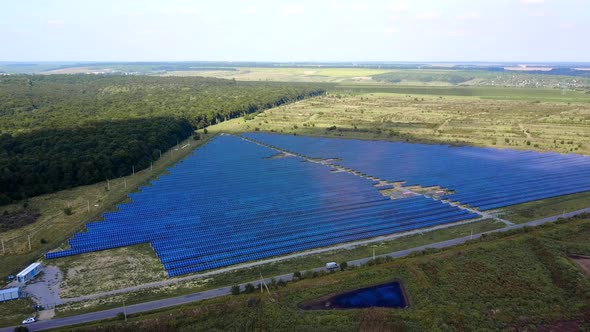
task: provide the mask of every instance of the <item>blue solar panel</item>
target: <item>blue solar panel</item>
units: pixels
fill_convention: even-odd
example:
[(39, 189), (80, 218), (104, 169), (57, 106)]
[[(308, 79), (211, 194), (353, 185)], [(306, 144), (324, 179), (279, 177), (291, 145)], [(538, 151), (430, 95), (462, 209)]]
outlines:
[(104, 214), (104, 221), (88, 222), (86, 232), (77, 233), (69, 241), (70, 249), (46, 254), (47, 259), (143, 243), (150, 243), (170, 276), (206, 270), (334, 244), (475, 218), (476, 214), (421, 196), (392, 200), (380, 194), (378, 190), (389, 189), (393, 186), (375, 187), (375, 182), (346, 172), (331, 172), (331, 168), (296, 157), (273, 157), (278, 152), (235, 136), (223, 135), (215, 138), (169, 169), (167, 173), (129, 196), (132, 202), (118, 205), (118, 211)]
[(259, 133), (247, 133), (245, 137), (314, 158), (340, 158), (332, 163), (393, 182), (405, 181), (405, 186), (419, 185), (424, 187), (440, 186), (456, 193), (441, 197), (484, 210), (494, 209), (520, 203), (580, 192), (590, 191), (590, 157), (571, 154), (567, 155), (555, 153), (472, 147), (457, 147), (445, 145), (412, 144), (395, 142), (369, 141), (278, 135)]

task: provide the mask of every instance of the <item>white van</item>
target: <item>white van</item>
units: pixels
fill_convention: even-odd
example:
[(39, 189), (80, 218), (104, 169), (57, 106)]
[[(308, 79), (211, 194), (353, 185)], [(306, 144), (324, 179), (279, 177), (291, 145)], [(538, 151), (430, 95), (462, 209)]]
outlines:
[(339, 268), (339, 265), (335, 262), (330, 262), (326, 264), (326, 269), (329, 270), (334, 270)]

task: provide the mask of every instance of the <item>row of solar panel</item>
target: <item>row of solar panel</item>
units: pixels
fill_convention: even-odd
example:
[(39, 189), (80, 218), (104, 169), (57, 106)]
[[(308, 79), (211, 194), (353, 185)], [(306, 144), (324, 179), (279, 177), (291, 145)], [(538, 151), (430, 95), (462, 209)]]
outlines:
[[(230, 224), (226, 226), (211, 227), (209, 230), (201, 225), (193, 225), (193, 227), (187, 227), (183, 225), (180, 227), (184, 232), (175, 237), (180, 238), (187, 236), (197, 239), (204, 238), (215, 235), (225, 235), (237, 232), (239, 231), (242, 236), (247, 236), (247, 230), (254, 230), (278, 228), (281, 224), (285, 224), (289, 227), (298, 228), (302, 228), (308, 225), (314, 225), (325, 215), (310, 215), (306, 216), (300, 216), (289, 219), (281, 218), (268, 218), (257, 224), (238, 219), (235, 220), (239, 225)], [(364, 209), (352, 212), (346, 211), (339, 214), (331, 213), (324, 217), (330, 217), (329, 225), (340, 223), (358, 216), (373, 213), (390, 212), (385, 215), (389, 218), (398, 218), (395, 220), (404, 220), (422, 215), (429, 215), (435, 213), (440, 210), (448, 210), (449, 207), (428, 199), (423, 199), (406, 208), (395, 211), (391, 210), (389, 202), (385, 201), (381, 204), (369, 209)], [(72, 238), (69, 242), (72, 245), (80, 245), (102, 242), (107, 242), (116, 241), (121, 238), (126, 238), (130, 236), (144, 236), (145, 233), (150, 234), (154, 229), (150, 224), (144, 227), (136, 226), (127, 229), (114, 226), (110, 231), (104, 230), (99, 234), (83, 233)], [(178, 229), (166, 229), (158, 233), (163, 234), (167, 232), (178, 232)], [(194, 234), (193, 232), (199, 231), (198, 235)], [(178, 223), (179, 219), (173, 222)]]
[[(302, 243), (269, 251), (234, 257), (229, 259), (223, 259), (218, 261), (192, 265), (184, 267), (167, 269), (169, 276), (175, 276), (188, 273), (193, 273), (240, 263), (272, 257), (315, 248), (333, 245), (339, 243), (380, 236), (387, 234), (402, 232), (417, 229), (413, 226), (408, 226), (393, 230), (389, 229), (358, 234), (349, 234), (344, 236), (331, 238), (324, 241)], [(446, 223), (444, 222), (434, 221), (430, 223), (421, 225), (421, 227), (430, 227)], [(458, 219), (458, 221), (464, 219)]]

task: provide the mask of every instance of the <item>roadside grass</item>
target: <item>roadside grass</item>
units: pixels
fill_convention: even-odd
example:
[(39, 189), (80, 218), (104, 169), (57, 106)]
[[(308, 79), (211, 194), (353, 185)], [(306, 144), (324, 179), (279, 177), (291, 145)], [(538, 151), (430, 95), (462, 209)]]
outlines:
[[(27, 208), (38, 210), (41, 216), (36, 222), (21, 228), (1, 233), (0, 238), (4, 243), (6, 254), (0, 256), (0, 285), (5, 284), (7, 275), (14, 274), (35, 260), (39, 259), (46, 252), (61, 244), (76, 232), (82, 230), (85, 223), (95, 220), (101, 220), (103, 212), (116, 210), (116, 204), (123, 202), (127, 199), (127, 194), (136, 190), (139, 186), (147, 185), (149, 180), (153, 179), (165, 172), (167, 168), (171, 166), (186, 156), (194, 149), (207, 141), (207, 136), (201, 135), (202, 139), (197, 141), (190, 138), (180, 143), (178, 148), (174, 148), (162, 154), (162, 158), (153, 163), (153, 171), (148, 168), (137, 172), (133, 175), (123, 178), (115, 179), (87, 186), (82, 186), (50, 194), (39, 196), (29, 199), (26, 203)], [(19, 210), (24, 202), (18, 205), (14, 204), (3, 208), (10, 210)], [(68, 206), (72, 212), (69, 216), (64, 211)], [(179, 148), (189, 143), (192, 144), (184, 149)], [(29, 250), (29, 237), (30, 235), (31, 250)]]
[[(375, 330), (556, 330), (569, 325), (574, 330), (584, 330), (590, 327), (590, 280), (567, 256), (572, 247), (582, 248), (580, 254), (590, 254), (590, 247), (586, 241), (578, 242), (571, 237), (579, 233), (590, 237), (590, 218), (571, 218), (567, 221), (488, 237), (450, 248), (399, 259), (381, 264), (353, 269), (290, 283), (284, 288), (271, 288), (271, 295), (257, 293), (222, 297), (130, 316), (128, 322), (112, 320), (76, 326), (75, 331), (117, 330), (126, 331), (158, 329), (191, 330), (267, 330), (280, 331), (293, 329), (342, 331)], [(300, 303), (331, 294), (387, 282), (399, 279), (405, 288), (410, 306), (405, 309), (317, 310), (304, 312), (297, 307)]]
[[(331, 261), (340, 262), (373, 256), (373, 248), (376, 255), (380, 255), (437, 242), (489, 231), (505, 227), (503, 223), (490, 220), (483, 220), (429, 232), (406, 236), (396, 239), (368, 245), (363, 245), (348, 249), (341, 249), (299, 257), (249, 268), (245, 268), (212, 276), (180, 282), (176, 284), (91, 300), (63, 305), (56, 308), (56, 315), (60, 317), (107, 309), (120, 306), (124, 302), (128, 304), (138, 303), (165, 298), (184, 295), (200, 291), (258, 280), (260, 276), (269, 277), (307, 270), (322, 266)], [(75, 256), (70, 258), (69, 262), (70, 270), (86, 264), (84, 257)], [(95, 278), (82, 272), (79, 277), (83, 279), (87, 277), (90, 279), (84, 282), (90, 284), (101, 282), (101, 277)], [(107, 257), (123, 252), (109, 250), (100, 252)], [(123, 257), (108, 259), (112, 261), (125, 259), (124, 254)], [(137, 277), (132, 275), (132, 279)]]
[(32, 307), (32, 302), (28, 299), (24, 298), (24, 299), (13, 300), (4, 302), (0, 302), (0, 326), (4, 326), (19, 325), (25, 319), (33, 315), (34, 317), (35, 311)]
[(500, 215), (504, 218), (515, 223), (522, 223), (543, 218), (546, 217), (553, 216), (590, 207), (590, 192), (584, 192), (582, 193), (572, 194), (525, 203), (507, 207), (492, 212), (496, 214)]

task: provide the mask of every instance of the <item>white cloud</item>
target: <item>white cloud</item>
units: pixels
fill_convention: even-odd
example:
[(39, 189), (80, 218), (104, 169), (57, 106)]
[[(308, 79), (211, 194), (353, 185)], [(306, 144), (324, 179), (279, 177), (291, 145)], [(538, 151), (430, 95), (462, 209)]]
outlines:
[(530, 17), (544, 17), (548, 16), (547, 12), (543, 11), (532, 11), (527, 13), (527, 15)]
[(368, 3), (364, 2), (353, 2), (355, 3), (351, 3), (350, 6), (353, 9), (358, 9), (356, 10), (363, 9), (368, 9), (369, 7)]
[(452, 37), (465, 37), (471, 35), (471, 32), (465, 29), (456, 29), (448, 32), (447, 34)]
[(302, 14), (305, 12), (305, 8), (300, 6), (293, 6), (283, 9), (283, 11), (281, 13), (281, 15), (285, 16), (298, 15)]
[(441, 15), (439, 12), (433, 11), (429, 11), (427, 12), (423, 12), (417, 13), (415, 17), (418, 19), (429, 20), (433, 19), (437, 19), (441, 17)]
[(457, 15), (457, 19), (464, 20), (470, 20), (479, 19), (480, 17), (480, 13), (476, 11), (472, 11), (470, 12), (466, 12), (458, 16)]
[(388, 37), (391, 36), (397, 32), (398, 31), (394, 28), (392, 27), (388, 27), (383, 30), (383, 34)]
[(387, 10), (394, 11), (404, 11), (409, 9), (409, 2), (406, 0), (400, 0), (387, 7)]
[(576, 26), (575, 23), (571, 22), (564, 22), (560, 24), (559, 27), (562, 30), (574, 30)]
[(47, 25), (54, 27), (60, 27), (64, 25), (65, 23), (64, 21), (60, 20), (48, 20), (47, 23)]
[(244, 9), (244, 11), (245, 13), (249, 14), (253, 14), (257, 13), (258, 9), (256, 6), (251, 6)]

